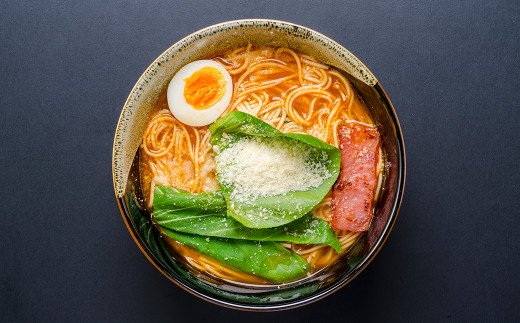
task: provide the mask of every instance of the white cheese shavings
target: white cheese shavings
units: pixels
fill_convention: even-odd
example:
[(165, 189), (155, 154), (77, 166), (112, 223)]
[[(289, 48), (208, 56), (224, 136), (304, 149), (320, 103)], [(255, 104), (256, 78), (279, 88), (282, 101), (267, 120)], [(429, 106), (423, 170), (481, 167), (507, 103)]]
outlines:
[(295, 140), (286, 140), (278, 138), (258, 137), (246, 137), (234, 143), (216, 155), (216, 166), (220, 181), (227, 185), (234, 186), (232, 197), (238, 201), (242, 202), (260, 197), (266, 197), (278, 195), (284, 195), (292, 191), (305, 191), (320, 185), (331, 175), (327, 168), (330, 161), (326, 153)]

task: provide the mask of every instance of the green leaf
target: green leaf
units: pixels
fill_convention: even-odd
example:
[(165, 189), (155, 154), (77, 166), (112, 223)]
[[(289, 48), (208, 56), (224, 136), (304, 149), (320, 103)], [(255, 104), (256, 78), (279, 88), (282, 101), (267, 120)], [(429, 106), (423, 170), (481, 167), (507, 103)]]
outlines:
[(130, 191), (127, 196), (129, 220), (137, 230), (135, 233), (141, 237), (141, 242), (144, 246), (161, 265), (172, 275), (191, 288), (195, 288), (202, 292), (203, 291), (214, 297), (220, 297), (238, 302), (244, 302), (248, 304), (268, 304), (288, 301), (295, 298), (296, 295), (304, 296), (314, 293), (318, 288), (318, 281), (312, 281), (292, 287), (288, 288), (283, 287), (273, 291), (252, 294), (248, 293), (230, 292), (208, 284), (199, 278), (180, 266), (172, 257), (169, 253), (163, 241), (159, 236), (159, 230), (155, 228), (152, 221), (140, 211), (133, 199), (133, 195)]
[(238, 239), (264, 241), (283, 241), (304, 244), (327, 244), (333, 247), (338, 253), (342, 252), (341, 246), (337, 238), (327, 222), (320, 219), (315, 219), (311, 213), (286, 225), (273, 228), (257, 229), (248, 228), (232, 218), (226, 216), (226, 203), (221, 191), (194, 194), (183, 192), (173, 188), (156, 186), (154, 194), (154, 208), (153, 217), (157, 224), (163, 227), (180, 232), (209, 236)]
[(227, 203), (227, 214), (247, 227), (254, 228), (270, 228), (284, 225), (305, 215), (325, 197), (338, 177), (341, 158), (339, 149), (309, 135), (297, 134), (285, 134), (261, 120), (249, 114), (238, 111), (234, 111), (219, 119), (209, 127), (212, 134), (211, 141), (212, 145), (216, 145), (218, 149), (214, 151), (217, 156), (232, 144), (244, 138), (253, 136), (274, 137), (290, 141), (295, 141), (316, 148), (317, 154), (312, 155), (311, 159), (325, 152), (329, 161), (327, 168), (331, 176), (317, 187), (304, 191), (293, 191), (283, 195), (277, 195), (269, 197), (259, 197), (253, 200), (248, 200), (241, 202), (232, 195), (235, 186), (224, 183), (218, 175), (219, 183)]
[(221, 191), (217, 191), (194, 194), (169, 187), (161, 186), (156, 186), (154, 192), (154, 198), (153, 202), (154, 210), (154, 219), (160, 213), (168, 211), (174, 212), (180, 214), (187, 214), (195, 216), (199, 215), (203, 216), (208, 215), (217, 215), (221, 216), (226, 214), (226, 203)]
[(262, 277), (275, 283), (281, 283), (291, 281), (303, 276), (309, 268), (309, 264), (301, 257), (295, 253), (291, 253), (278, 243), (270, 241), (265, 242), (211, 237), (182, 233), (163, 228), (163, 231), (170, 237), (183, 244), (193, 248), (202, 253), (207, 255), (222, 264), (233, 269), (257, 276)]

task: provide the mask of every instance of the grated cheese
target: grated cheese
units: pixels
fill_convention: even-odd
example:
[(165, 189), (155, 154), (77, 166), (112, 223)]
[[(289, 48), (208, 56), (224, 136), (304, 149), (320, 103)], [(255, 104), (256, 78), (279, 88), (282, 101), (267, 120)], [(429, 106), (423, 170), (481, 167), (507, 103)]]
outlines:
[(328, 155), (324, 152), (295, 140), (286, 140), (279, 138), (257, 137), (245, 137), (220, 152), (215, 145), (214, 149), (217, 153), (216, 158), (216, 167), (221, 183), (235, 187), (231, 197), (241, 202), (262, 197), (267, 197), (277, 195), (284, 195), (292, 191), (304, 191), (320, 185), (331, 175), (327, 168), (329, 161)]

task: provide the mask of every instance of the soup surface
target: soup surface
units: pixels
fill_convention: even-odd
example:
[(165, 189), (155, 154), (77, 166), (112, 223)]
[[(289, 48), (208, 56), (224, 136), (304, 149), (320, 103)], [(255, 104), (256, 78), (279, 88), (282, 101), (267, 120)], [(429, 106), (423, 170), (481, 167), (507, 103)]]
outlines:
[[(207, 58), (222, 64), (231, 76), (233, 84), (231, 102), (221, 116), (233, 111), (241, 111), (259, 118), (284, 133), (295, 133), (311, 135), (333, 146), (340, 148), (339, 128), (347, 124), (355, 123), (375, 128), (369, 112), (362, 99), (341, 73), (311, 57), (287, 48), (273, 48), (250, 45), (226, 51)], [(208, 126), (193, 127), (182, 123), (173, 116), (169, 108), (166, 90), (158, 99), (148, 120), (139, 152), (140, 185), (148, 211), (153, 213), (154, 188), (159, 185), (175, 188), (192, 193), (209, 192), (219, 190), (214, 151), (210, 143), (211, 135)], [(254, 285), (271, 284), (266, 279), (231, 269), (207, 256), (164, 235), (175, 257), (186, 265), (192, 272), (237, 284)], [(307, 276), (313, 276), (334, 263), (349, 250), (362, 233), (345, 230), (334, 230), (344, 252), (338, 254), (330, 245), (312, 244), (280, 243), (287, 249), (302, 256), (310, 266)], [(332, 219), (332, 189), (327, 196), (311, 210), (313, 215), (330, 223)], [(379, 151), (377, 167), (377, 180), (372, 207), (375, 207), (384, 175), (384, 155)]]

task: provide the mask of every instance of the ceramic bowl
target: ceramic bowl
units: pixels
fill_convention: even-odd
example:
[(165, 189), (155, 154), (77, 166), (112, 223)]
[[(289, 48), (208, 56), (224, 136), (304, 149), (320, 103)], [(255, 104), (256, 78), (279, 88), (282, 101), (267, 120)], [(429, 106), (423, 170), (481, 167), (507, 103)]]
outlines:
[[(206, 300), (224, 306), (245, 310), (268, 311), (292, 308), (310, 303), (326, 296), (344, 286), (363, 270), (378, 252), (387, 238), (395, 221), (402, 197), (405, 178), (405, 158), (403, 138), (395, 112), (386, 94), (375, 77), (362, 62), (343, 47), (329, 38), (308, 28), (281, 21), (256, 19), (225, 22), (198, 31), (177, 42), (157, 58), (142, 75), (132, 90), (124, 106), (116, 129), (113, 151), (113, 176), (115, 192), (124, 221), (136, 243), (150, 262), (170, 280), (185, 290)], [(387, 159), (387, 174), (382, 193), (369, 230), (359, 239), (346, 256), (330, 269), (338, 273), (320, 281), (310, 279), (282, 285), (259, 288), (227, 288), (222, 284), (189, 272), (171, 257), (148, 216), (140, 211), (134, 202), (134, 195), (138, 187), (135, 163), (136, 155), (148, 116), (161, 92), (165, 91), (171, 78), (181, 67), (190, 62), (229, 48), (242, 46), (249, 43), (278, 47), (288, 47), (312, 56), (344, 73), (365, 101), (382, 136), (382, 143)]]

